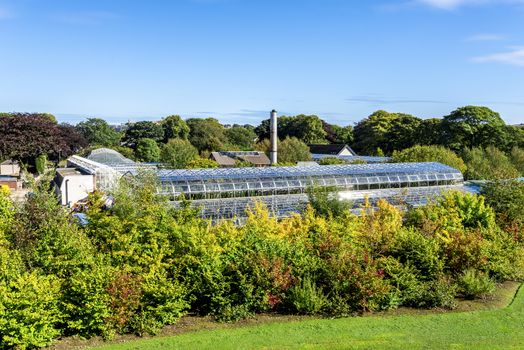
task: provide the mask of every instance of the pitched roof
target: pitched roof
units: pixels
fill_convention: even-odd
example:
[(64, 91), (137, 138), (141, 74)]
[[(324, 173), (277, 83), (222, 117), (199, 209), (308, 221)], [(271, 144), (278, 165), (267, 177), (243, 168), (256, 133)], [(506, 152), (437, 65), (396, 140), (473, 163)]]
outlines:
[(345, 144), (310, 144), (312, 145), (308, 145), (310, 149), (310, 152), (314, 154), (321, 154), (338, 155), (344, 148), (348, 148), (354, 155), (355, 153), (350, 147)]
[(211, 152), (211, 158), (216, 161), (219, 165), (220, 166), (235, 166), (236, 163), (234, 159), (226, 155), (224, 155), (219, 152)]

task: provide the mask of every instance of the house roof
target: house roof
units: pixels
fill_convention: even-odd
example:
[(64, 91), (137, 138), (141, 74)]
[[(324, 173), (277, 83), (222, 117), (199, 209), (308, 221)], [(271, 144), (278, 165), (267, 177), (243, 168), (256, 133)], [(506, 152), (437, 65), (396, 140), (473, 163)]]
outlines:
[(244, 161), (257, 165), (269, 165), (271, 164), (269, 159), (266, 154), (262, 152), (258, 152), (258, 154), (246, 155), (239, 155), (238, 158)]
[(312, 154), (322, 154), (337, 155), (346, 148), (350, 150), (352, 154), (356, 154), (348, 145), (344, 144), (310, 144), (312, 145), (308, 145)]
[(226, 155), (222, 154), (219, 152), (211, 152), (211, 156), (219, 165), (220, 166), (235, 166), (236, 163), (234, 159)]
[(0, 165), (18, 165), (18, 162), (14, 160), (6, 160), (2, 162), (1, 161)]

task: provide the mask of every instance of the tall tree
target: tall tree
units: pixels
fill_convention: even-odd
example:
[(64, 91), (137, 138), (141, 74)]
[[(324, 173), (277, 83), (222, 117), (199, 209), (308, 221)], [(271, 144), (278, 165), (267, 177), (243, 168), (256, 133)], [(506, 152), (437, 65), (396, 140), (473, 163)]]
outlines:
[(326, 139), (329, 143), (334, 144), (346, 144), (351, 145), (353, 142), (353, 127), (351, 126), (342, 127), (338, 125), (332, 124), (322, 121), (323, 125), (323, 128), (326, 133)]
[[(324, 129), (323, 121), (317, 115), (299, 115), (295, 116), (282, 116), (278, 118), (277, 129), (278, 127), (278, 136), (280, 140), (282, 140), (288, 137), (294, 137), (308, 144), (317, 143), (327, 143), (326, 139), (327, 133)], [(270, 125), (269, 119), (263, 121), (255, 130), (258, 136), (259, 140), (262, 140), (270, 137), (269, 131)]]
[(179, 138), (183, 139), (187, 139), (190, 131), (189, 127), (185, 121), (178, 115), (170, 115), (162, 120), (161, 125), (163, 129), (164, 133), (164, 142), (166, 142), (170, 139)]
[(158, 162), (160, 158), (160, 149), (155, 140), (146, 138), (138, 140), (135, 151), (135, 155), (136, 159), (145, 162)]
[(225, 134), (228, 140), (228, 143), (241, 149), (246, 150), (250, 150), (253, 148), (255, 141), (257, 137), (253, 129), (248, 128), (241, 126), (234, 126), (225, 130)]
[(227, 138), (225, 134), (225, 128), (220, 124), (218, 120), (211, 118), (202, 119), (198, 118), (191, 118), (186, 121), (190, 129), (189, 140), (200, 152), (205, 151), (215, 151), (222, 150), (224, 146), (227, 142)]
[(184, 168), (188, 167), (189, 163), (194, 160), (198, 158), (198, 151), (189, 141), (181, 139), (171, 139), (164, 146), (161, 151), (161, 161), (166, 164), (172, 167), (177, 168)]
[(66, 144), (62, 137), (60, 128), (48, 115), (44, 114), (18, 113), (11, 113), (0, 116), (0, 158), (13, 158), (32, 162), (38, 155), (47, 155), (51, 157), (56, 157), (60, 151), (67, 148)]
[(123, 139), (124, 142), (128, 147), (135, 148), (139, 140), (146, 138), (154, 140), (156, 142), (161, 142), (164, 138), (164, 130), (160, 124), (149, 121), (140, 121), (135, 123), (129, 124), (125, 132)]
[(456, 150), (460, 150), (466, 148), (482, 147), (483, 148), (492, 145), (500, 146), (500, 142), (504, 142), (506, 129), (505, 124), (499, 114), (486, 107), (474, 106), (466, 106), (457, 109), (443, 118), (442, 124), (443, 136), (447, 143), (448, 147)]
[(87, 139), (90, 145), (109, 146), (118, 146), (120, 142), (121, 135), (116, 131), (112, 128), (109, 125), (105, 120), (98, 118), (88, 118), (87, 121), (79, 123), (76, 127), (79, 132)]
[(60, 151), (59, 158), (67, 157), (79, 152), (79, 151), (88, 146), (88, 142), (85, 137), (81, 134), (75, 126), (68, 124), (65, 123), (58, 125), (60, 135), (63, 141), (63, 147)]

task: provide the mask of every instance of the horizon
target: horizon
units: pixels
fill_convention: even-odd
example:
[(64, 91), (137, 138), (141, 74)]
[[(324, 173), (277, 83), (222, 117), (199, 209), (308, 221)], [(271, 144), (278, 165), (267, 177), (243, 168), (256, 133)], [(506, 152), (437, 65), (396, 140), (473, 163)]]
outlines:
[(257, 124), (267, 118), (272, 107), (281, 115), (314, 114), (332, 124), (352, 125), (377, 110), (406, 113), (422, 118), (442, 117), (459, 107), (467, 105), (483, 105), (499, 113), (508, 124), (524, 123), (524, 0), (398, 0), (357, 3), (335, 0), (248, 1), (244, 0), (113, 1), (91, 0), (70, 1), (0, 0), (0, 42), (5, 53), (0, 60), (0, 72), (4, 83), (0, 89), (0, 111), (48, 112), (57, 116), (58, 120), (76, 123), (89, 117), (100, 117), (113, 124), (142, 120), (158, 120), (170, 114), (179, 114), (185, 119), (195, 117), (213, 117), (225, 124)]

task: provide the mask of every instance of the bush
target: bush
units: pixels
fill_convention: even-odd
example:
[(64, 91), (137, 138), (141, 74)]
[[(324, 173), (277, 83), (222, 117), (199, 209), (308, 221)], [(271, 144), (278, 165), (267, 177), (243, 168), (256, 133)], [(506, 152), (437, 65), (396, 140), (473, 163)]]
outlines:
[(488, 183), (482, 187), (482, 195), (485, 196), (487, 204), (494, 208), (497, 218), (497, 222), (503, 227), (507, 227), (508, 228), (515, 224), (517, 225), (517, 235), (520, 236), (521, 226), (524, 225), (524, 211), (521, 209), (524, 208), (524, 182), (517, 181), (494, 181)]
[(399, 152), (400, 151), (396, 151), (392, 154), (391, 161), (394, 162), (439, 162), (448, 165), (465, 173), (467, 168), (463, 160), (452, 151), (451, 150), (441, 146), (421, 146), (417, 145)]
[(189, 141), (182, 139), (171, 139), (164, 146), (161, 151), (161, 161), (166, 164), (172, 167), (177, 168), (186, 168), (190, 162), (198, 158), (198, 151)]
[(46, 169), (47, 160), (47, 156), (44, 154), (40, 155), (35, 159), (35, 164), (36, 170), (38, 174), (44, 174), (44, 173)]
[(465, 150), (462, 155), (467, 167), (466, 178), (470, 180), (483, 180), (506, 179), (513, 179), (519, 176), (519, 172), (511, 162), (508, 156), (497, 148), (490, 146), (485, 149), (479, 148), (474, 148), (470, 150)]
[(457, 305), (455, 298), (456, 294), (456, 286), (451, 283), (448, 279), (442, 277), (438, 279), (424, 283), (422, 288), (408, 297), (404, 305), (425, 308), (435, 308), (454, 309)]
[(51, 276), (47, 277), (38, 275), (34, 273), (25, 273), (5, 283), (0, 281), (0, 348), (17, 348), (21, 349), (47, 346), (61, 333), (58, 327), (63, 318), (59, 308), (60, 282), (56, 277)]
[(324, 157), (317, 163), (320, 165), (335, 165), (348, 164), (348, 162), (346, 160), (338, 158), (339, 157)]
[(464, 298), (469, 299), (483, 298), (493, 293), (495, 289), (495, 284), (491, 278), (485, 273), (474, 269), (467, 269), (458, 279), (457, 284), (458, 288), (458, 292), (463, 295)]
[(160, 158), (160, 149), (157, 144), (155, 140), (148, 138), (139, 139), (136, 145), (135, 154), (136, 159), (143, 162), (158, 162)]
[(291, 288), (288, 298), (288, 302), (292, 305), (292, 310), (300, 314), (309, 315), (313, 315), (320, 314), (328, 303), (328, 301), (322, 290), (318, 288), (310, 278), (305, 278), (300, 285), (297, 285)]

